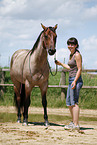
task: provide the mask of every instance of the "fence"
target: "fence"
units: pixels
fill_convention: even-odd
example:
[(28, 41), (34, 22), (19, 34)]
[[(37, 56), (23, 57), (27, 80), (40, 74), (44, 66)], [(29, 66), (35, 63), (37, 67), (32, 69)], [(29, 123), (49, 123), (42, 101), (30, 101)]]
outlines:
[[(48, 85), (49, 88), (61, 88), (61, 99), (64, 100), (66, 94), (66, 90), (68, 86), (67, 84), (66, 86), (66, 75), (68, 72), (68, 70), (64, 69), (58, 71), (61, 71), (61, 76), (60, 80), (59, 85)], [(9, 86), (13, 86), (13, 84), (5, 84), (5, 74), (8, 70), (8, 72), (11, 70), (7, 69), (1, 69), (0, 72), (1, 80), (0, 81), (1, 81), (0, 85), (0, 89), (2, 94), (4, 93), (4, 87)], [(87, 74), (85, 73), (96, 73), (97, 71), (97, 69), (86, 69), (82, 70), (82, 72), (83, 76)], [(97, 84), (96, 86), (90, 85), (85, 85), (81, 88), (86, 89), (97, 89)], [(35, 87), (37, 87), (36, 85)]]

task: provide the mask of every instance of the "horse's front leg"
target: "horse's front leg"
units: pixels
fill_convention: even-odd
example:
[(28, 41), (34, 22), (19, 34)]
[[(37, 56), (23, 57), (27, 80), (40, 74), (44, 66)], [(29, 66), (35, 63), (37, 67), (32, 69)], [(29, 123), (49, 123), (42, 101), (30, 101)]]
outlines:
[(47, 111), (47, 98), (46, 100), (47, 89), (48, 85), (46, 85), (48, 84), (44, 85), (44, 87), (40, 87), (41, 91), (42, 99), (42, 103), (44, 110), (44, 114), (45, 126), (49, 126), (48, 118)]
[(49, 125), (47, 112), (47, 106), (46, 93), (42, 96), (42, 103), (44, 110), (44, 114), (45, 126), (48, 126)]

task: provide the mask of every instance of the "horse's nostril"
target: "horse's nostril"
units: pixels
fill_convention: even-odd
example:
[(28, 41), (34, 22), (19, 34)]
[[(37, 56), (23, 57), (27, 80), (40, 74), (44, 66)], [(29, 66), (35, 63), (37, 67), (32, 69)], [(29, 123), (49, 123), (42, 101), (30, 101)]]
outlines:
[(56, 49), (54, 49), (54, 52), (56, 52)]
[(56, 51), (56, 49), (52, 50), (53, 49), (49, 49), (48, 53), (49, 51), (49, 55), (54, 55), (54, 54)]

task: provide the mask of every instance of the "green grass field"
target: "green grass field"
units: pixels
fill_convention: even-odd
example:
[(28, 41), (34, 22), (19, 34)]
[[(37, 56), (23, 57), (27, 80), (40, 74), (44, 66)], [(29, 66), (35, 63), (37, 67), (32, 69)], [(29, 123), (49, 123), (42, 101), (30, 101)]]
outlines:
[[(79, 102), (80, 108), (91, 109), (96, 109), (97, 107), (97, 89), (81, 89), (80, 93)], [(49, 107), (55, 108), (59, 108), (66, 107), (66, 103), (65, 100), (66, 100), (65, 98), (63, 102), (61, 99), (61, 88), (48, 88), (47, 96), (48, 106)], [(13, 87), (5, 87), (4, 91), (4, 95), (2, 96), (0, 96), (0, 105), (10, 106), (14, 105), (14, 96)], [(31, 106), (40, 107), (42, 107), (41, 98), (41, 96), (39, 88), (33, 88), (31, 95)], [(97, 75), (93, 75), (85, 73), (82, 73), (82, 77), (83, 79), (84, 85), (91, 86), (97, 86)], [(56, 76), (51, 76), (51, 74), (50, 73), (49, 80), (49, 85), (59, 85), (61, 74), (61, 72), (58, 72)], [(6, 75), (5, 79), (5, 83), (10, 83), (10, 84), (12, 83), (10, 79), (10, 76), (9, 72), (6, 72), (5, 77)], [(66, 85), (68, 85), (68, 73), (66, 73)]]

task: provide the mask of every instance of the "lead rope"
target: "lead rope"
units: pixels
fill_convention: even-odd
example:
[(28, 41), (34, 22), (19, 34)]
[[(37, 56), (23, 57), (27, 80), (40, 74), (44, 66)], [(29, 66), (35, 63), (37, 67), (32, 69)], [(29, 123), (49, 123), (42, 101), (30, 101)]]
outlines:
[[(49, 67), (50, 72), (52, 76), (55, 76), (57, 73), (57, 64), (56, 67), (55, 71), (56, 69), (55, 74), (53, 74), (49, 63), (48, 58), (47, 60)], [(56, 53), (54, 56), (54, 63), (56, 59)]]

